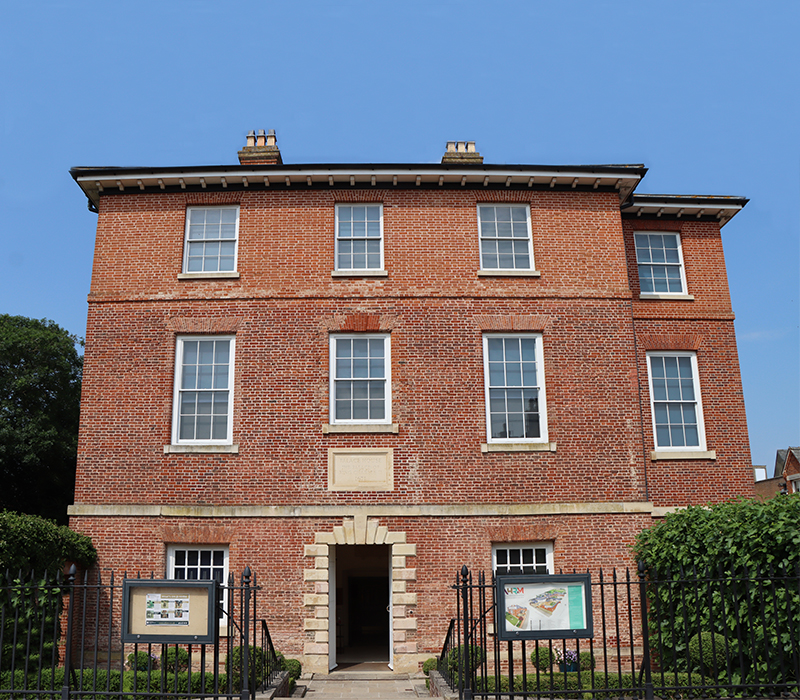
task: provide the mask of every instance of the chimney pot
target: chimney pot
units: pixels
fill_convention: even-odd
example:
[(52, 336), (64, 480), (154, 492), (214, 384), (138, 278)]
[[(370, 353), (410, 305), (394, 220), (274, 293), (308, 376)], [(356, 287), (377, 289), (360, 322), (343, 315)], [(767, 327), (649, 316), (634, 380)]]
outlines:
[(270, 129), (267, 135), (264, 129), (260, 129), (256, 132), (252, 129), (247, 135), (247, 139), (245, 147), (238, 152), (239, 160), (240, 164), (245, 165), (282, 165), (282, 159), (276, 141), (275, 129)]
[(481, 165), (483, 162), (483, 157), (475, 150), (475, 141), (447, 141), (445, 153), (442, 158), (442, 163), (467, 164)]

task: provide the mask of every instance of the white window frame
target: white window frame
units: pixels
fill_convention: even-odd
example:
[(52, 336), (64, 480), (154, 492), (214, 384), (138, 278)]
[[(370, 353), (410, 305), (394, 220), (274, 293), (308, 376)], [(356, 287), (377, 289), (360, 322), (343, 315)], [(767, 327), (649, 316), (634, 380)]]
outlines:
[[(176, 337), (172, 429), (172, 445), (233, 445), (233, 437), (232, 433), (233, 421), (235, 346), (235, 335), (188, 335)], [(197, 391), (203, 391), (203, 389), (182, 389), (184, 349), (186, 341), (229, 341), (227, 389), (207, 389), (211, 391), (228, 391), (228, 406), (226, 434), (225, 438), (219, 439), (210, 438), (206, 439), (185, 439), (180, 437), (180, 419), (181, 397), (182, 392)]]
[[(656, 231), (638, 230), (634, 232), (634, 246), (637, 264), (637, 273), (639, 278), (640, 292), (643, 296), (687, 296), (688, 292), (682, 248), (681, 236), (679, 232), (675, 231)], [(662, 236), (674, 236), (677, 241), (677, 248), (678, 262), (667, 262), (639, 261), (639, 248), (636, 244), (636, 237), (644, 235), (649, 236), (653, 235)], [(680, 275), (681, 289), (673, 291), (665, 291), (653, 290), (645, 291), (642, 286), (642, 267), (652, 267), (660, 266), (666, 268), (678, 268)]]
[[(498, 444), (526, 443), (533, 444), (548, 444), (548, 438), (543, 345), (543, 337), (541, 333), (484, 333), (483, 339), (484, 380), (485, 396), (485, 411), (487, 442)], [(535, 341), (536, 384), (519, 388), (538, 388), (539, 432), (539, 437), (509, 437), (501, 438), (492, 436), (491, 407), (491, 389), (514, 389), (518, 385), (508, 385), (491, 387), (490, 379), (489, 342), (492, 339), (531, 339)]]
[[(222, 589), (223, 593), (222, 606), (224, 611), (228, 611), (228, 592), (227, 587), (229, 575), (229, 545), (225, 544), (205, 545), (179, 543), (167, 544), (167, 552), (166, 561), (167, 565), (166, 578), (170, 580), (201, 580), (199, 579), (176, 579), (175, 575), (176, 561), (176, 553), (180, 551), (184, 551), (188, 554), (189, 551), (195, 551), (200, 552), (209, 551), (211, 552), (222, 551), (224, 556), (223, 572), (220, 584), (226, 588)], [(227, 615), (223, 614), (219, 620), (220, 626), (227, 626)], [(197, 568), (201, 568), (198, 564)]]
[[(479, 239), (480, 271), (488, 272), (506, 273), (516, 271), (535, 271), (534, 254), (532, 240), (530, 205), (517, 203), (500, 203), (488, 202), (477, 204), (477, 216)], [(484, 236), (481, 212), (483, 207), (500, 208), (524, 208), (526, 219), (526, 229), (527, 235), (524, 239), (516, 237)], [(525, 239), (527, 246), (528, 266), (524, 267), (515, 265), (511, 267), (484, 267), (484, 241), (489, 242), (499, 240), (521, 241)]]
[[(702, 452), (706, 450), (706, 441), (697, 358), (696, 353), (691, 351), (648, 351), (646, 355), (650, 397), (651, 416), (654, 447), (659, 452)], [(694, 403), (697, 421), (698, 445), (660, 445), (658, 439), (656, 416), (656, 403)], [(683, 401), (674, 399), (663, 401), (657, 401), (654, 389), (654, 381), (652, 369), (652, 358), (690, 358), (694, 399), (689, 401)]]
[[(350, 203), (344, 202), (335, 205), (335, 236), (334, 267), (335, 271), (351, 273), (355, 275), (362, 273), (370, 273), (379, 272), (384, 270), (384, 209), (382, 203), (374, 202), (366, 203), (362, 202)], [(342, 207), (362, 207), (366, 210), (370, 207), (378, 207), (380, 215), (379, 225), (380, 229), (379, 242), (380, 253), (378, 266), (371, 266), (367, 264), (363, 268), (357, 267), (348, 267), (340, 265), (340, 245), (344, 239), (340, 237), (340, 211)], [(347, 240), (362, 240), (366, 241), (375, 240), (374, 237), (369, 237), (365, 235), (361, 238), (351, 238)]]
[[(184, 248), (182, 270), (183, 274), (201, 276), (229, 275), (238, 272), (238, 250), (239, 228), (240, 209), (239, 205), (211, 205), (209, 206), (188, 206), (186, 210)], [(192, 212), (209, 210), (233, 210), (235, 214), (234, 234), (232, 238), (190, 239), (190, 227)], [(233, 268), (229, 270), (212, 269), (194, 270), (189, 270), (189, 257), (190, 245), (199, 243), (230, 242), (234, 243), (233, 262)], [(202, 255), (203, 269), (207, 260), (213, 257)]]
[(507, 564), (501, 565), (511, 569), (510, 561), (513, 557), (512, 552), (516, 552), (521, 562), (525, 557), (523, 550), (533, 550), (533, 562), (532, 566), (536, 566), (536, 550), (544, 550), (545, 554), (545, 564), (547, 571), (543, 573), (551, 575), (555, 573), (553, 551), (553, 542), (545, 541), (543, 542), (514, 542), (494, 543), (492, 546), (492, 572), (496, 575), (530, 575), (516, 572), (502, 573), (498, 574), (498, 551), (503, 549), (507, 554)]
[[(329, 411), (331, 424), (352, 425), (382, 425), (391, 424), (392, 417), (391, 402), (391, 349), (390, 334), (358, 333), (360, 334), (339, 334), (331, 335), (329, 339), (329, 354), (330, 397)], [(375, 340), (378, 339), (383, 340), (384, 362), (384, 417), (380, 419), (351, 419), (336, 418), (336, 403), (337, 382), (345, 382), (352, 378), (338, 378), (336, 371), (336, 354), (338, 342), (346, 340)]]
[(786, 481), (790, 489), (788, 489), (790, 493), (800, 493), (800, 474), (794, 474), (786, 478)]

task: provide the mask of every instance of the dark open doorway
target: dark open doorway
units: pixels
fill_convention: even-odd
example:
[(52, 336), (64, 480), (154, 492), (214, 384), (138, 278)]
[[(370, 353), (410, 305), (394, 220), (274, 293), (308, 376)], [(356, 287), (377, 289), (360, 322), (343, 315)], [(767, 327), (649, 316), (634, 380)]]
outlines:
[(390, 565), (391, 547), (387, 545), (336, 545), (336, 657), (340, 668), (346, 665), (368, 662), (388, 664), (390, 660)]

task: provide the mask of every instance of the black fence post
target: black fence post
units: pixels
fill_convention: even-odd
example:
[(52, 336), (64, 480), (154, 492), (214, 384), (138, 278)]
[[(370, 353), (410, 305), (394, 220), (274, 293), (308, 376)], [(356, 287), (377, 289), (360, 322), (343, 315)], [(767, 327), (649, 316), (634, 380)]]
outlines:
[(461, 673), (463, 681), (462, 687), (463, 691), (461, 697), (465, 700), (472, 700), (471, 676), (470, 661), (470, 624), (469, 585), (470, 579), (469, 572), (466, 565), (462, 565), (461, 574), (461, 580), (463, 607), (463, 659)]
[(641, 617), (641, 624), (643, 644), (643, 664), (645, 676), (645, 700), (653, 700), (654, 696), (654, 691), (652, 677), (650, 652), (649, 631), (647, 608), (647, 585), (645, 580), (646, 568), (644, 561), (639, 561), (638, 565)]
[(251, 571), (248, 565), (246, 566), (242, 575), (243, 611), (243, 624), (242, 637), (243, 641), (242, 658), (242, 679), (241, 700), (248, 700), (250, 695), (249, 680), (249, 626), (250, 604), (250, 585)]
[(65, 644), (64, 669), (64, 678), (61, 696), (61, 700), (69, 700), (70, 690), (69, 686), (70, 680), (71, 659), (73, 626), (74, 604), (76, 593), (75, 584), (74, 586), (77, 569), (73, 563), (69, 570), (66, 579), (66, 587), (69, 591), (69, 598), (67, 618), (67, 628)]

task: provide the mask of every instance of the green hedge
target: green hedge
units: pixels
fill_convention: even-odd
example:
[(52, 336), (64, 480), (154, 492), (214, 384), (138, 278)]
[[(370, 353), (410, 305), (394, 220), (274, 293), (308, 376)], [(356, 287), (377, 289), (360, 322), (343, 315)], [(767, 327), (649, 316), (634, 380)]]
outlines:
[[(617, 700), (620, 696), (620, 690), (631, 689), (636, 685), (634, 675), (629, 673), (617, 674), (592, 673), (591, 671), (565, 673), (556, 671), (544, 673), (540, 671), (538, 675), (534, 672), (527, 675), (527, 690), (523, 685), (523, 675), (515, 675), (513, 685), (513, 691), (519, 693), (526, 691), (544, 693), (547, 697), (558, 698), (579, 698), (586, 700), (597, 698), (604, 700)], [(510, 691), (508, 676), (477, 678), (475, 691), (483, 692), (506, 692)], [(684, 688), (703, 684), (703, 678), (697, 674), (678, 673), (677, 680), (674, 675), (667, 679), (667, 683)], [(686, 695), (685, 691), (663, 691), (657, 687), (657, 695), (662, 698), (672, 700)], [(598, 689), (593, 692), (587, 692), (593, 688)]]
[[(155, 696), (147, 693), (160, 693), (162, 686), (162, 672), (128, 671), (121, 673), (116, 670), (108, 671), (104, 669), (77, 669), (76, 674), (80, 690), (89, 691), (96, 690), (99, 694), (92, 697), (98, 700), (143, 700), (147, 698), (159, 699)], [(62, 687), (64, 683), (64, 669), (58, 668), (54, 672), (49, 669), (42, 671), (39, 687), (44, 690), (52, 689), (53, 693), (24, 694), (20, 689), (37, 687), (37, 674), (28, 674), (27, 681), (23, 670), (14, 671), (13, 684), (11, 671), (0, 673), (0, 700), (60, 700)], [(165, 692), (175, 692), (177, 683), (177, 692), (185, 694), (189, 693), (189, 673), (184, 671), (177, 674), (167, 672), (163, 677)], [(191, 693), (214, 693), (214, 674), (208, 671), (203, 677), (199, 672), (192, 672), (191, 677)], [(223, 673), (219, 675), (219, 692), (227, 692), (227, 675)], [(74, 689), (74, 683), (70, 679), (70, 687)]]
[[(742, 500), (705, 507), (689, 507), (668, 515), (662, 522), (638, 534), (633, 549), (636, 558), (645, 563), (648, 572), (649, 630), (654, 662), (666, 672), (711, 671), (716, 664), (719, 682), (756, 685), (767, 682), (797, 682), (792, 673), (781, 674), (779, 659), (788, 659), (790, 668), (800, 656), (800, 594), (796, 580), (780, 581), (778, 577), (785, 574), (794, 575), (800, 568), (800, 494), (778, 496), (765, 502)], [(728, 655), (733, 673), (728, 678)], [(758, 575), (761, 581), (749, 580)]]

